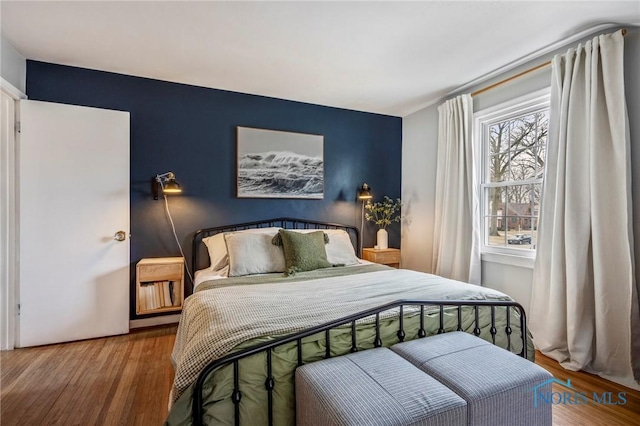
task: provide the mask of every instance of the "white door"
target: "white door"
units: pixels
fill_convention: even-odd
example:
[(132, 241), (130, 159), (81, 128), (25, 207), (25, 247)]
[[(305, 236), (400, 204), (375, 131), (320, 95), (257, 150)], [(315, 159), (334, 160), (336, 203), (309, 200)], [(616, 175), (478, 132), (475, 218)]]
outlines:
[(15, 185), (16, 177), (15, 172), (16, 168), (15, 159), (15, 99), (0, 88), (0, 346), (0, 350), (13, 349), (15, 342), (15, 278), (17, 273), (16, 262), (17, 255), (15, 243), (16, 239), (16, 196)]
[[(17, 346), (24, 347), (127, 333), (129, 315), (129, 114), (125, 112), (24, 100), (20, 104), (21, 129), (19, 145), (19, 238), (20, 244), (18, 341)], [(118, 231), (123, 231), (125, 241), (117, 241), (114, 237)]]

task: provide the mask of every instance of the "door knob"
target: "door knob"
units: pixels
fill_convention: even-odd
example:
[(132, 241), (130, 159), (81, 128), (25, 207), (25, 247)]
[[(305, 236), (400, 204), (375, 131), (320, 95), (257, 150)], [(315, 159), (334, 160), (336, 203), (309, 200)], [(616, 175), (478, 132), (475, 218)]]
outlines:
[(121, 231), (116, 232), (114, 235), (113, 239), (120, 242), (124, 241), (126, 239), (126, 235), (125, 231), (119, 230)]

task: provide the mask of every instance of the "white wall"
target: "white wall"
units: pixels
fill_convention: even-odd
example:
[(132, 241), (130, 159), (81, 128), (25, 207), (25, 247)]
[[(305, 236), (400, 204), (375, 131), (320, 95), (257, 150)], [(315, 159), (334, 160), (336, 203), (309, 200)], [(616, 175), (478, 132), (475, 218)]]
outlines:
[(437, 139), (438, 117), (437, 104), (403, 118), (402, 186), (403, 214), (406, 219), (402, 222), (401, 241), (402, 267), (425, 272), (431, 272), (433, 232), (435, 189), (436, 167), (437, 156), (432, 154), (437, 152)]
[[(435, 163), (437, 155), (437, 107), (441, 102), (403, 118), (403, 151), (402, 196), (408, 218), (402, 229), (402, 267), (431, 273), (435, 192)], [(640, 73), (640, 29), (629, 28), (625, 40), (625, 83), (631, 128), (634, 208), (635, 263), (640, 266), (640, 120), (634, 119), (640, 116), (640, 83), (637, 77)], [(482, 285), (507, 293), (528, 309), (530, 302), (532, 275), (532, 269), (483, 260), (482, 265)], [(474, 113), (505, 101), (549, 86), (551, 71), (548, 67), (512, 81), (474, 97)], [(568, 47), (563, 47), (554, 52), (466, 91), (472, 92), (551, 59), (554, 54), (567, 52)], [(636, 267), (637, 284), (640, 286), (640, 268)], [(578, 46), (576, 41), (570, 46)], [(591, 39), (595, 34), (585, 38)]]
[(1, 41), (0, 48), (0, 76), (3, 78), (16, 88), (23, 93), (26, 93), (26, 59), (2, 36), (0, 36)]

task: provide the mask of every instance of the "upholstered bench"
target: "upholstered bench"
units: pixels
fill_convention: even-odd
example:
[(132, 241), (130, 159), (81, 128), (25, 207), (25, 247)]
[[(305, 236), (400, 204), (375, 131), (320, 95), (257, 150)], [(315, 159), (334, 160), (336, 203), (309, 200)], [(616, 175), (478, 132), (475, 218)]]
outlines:
[(391, 347), (392, 350), (452, 390), (467, 402), (468, 425), (478, 425), (543, 426), (552, 424), (551, 404), (534, 404), (534, 392), (550, 392), (552, 375), (542, 368), (527, 360), (472, 335), (462, 332), (452, 332), (397, 344)]
[(349, 425), (367, 426), (372, 425), (438, 425), (447, 426), (467, 424), (465, 401), (438, 381), (425, 374), (413, 365), (388, 349), (377, 348), (311, 363), (297, 368), (295, 375), (296, 405), (296, 425), (301, 426), (316, 425), (320, 426)]

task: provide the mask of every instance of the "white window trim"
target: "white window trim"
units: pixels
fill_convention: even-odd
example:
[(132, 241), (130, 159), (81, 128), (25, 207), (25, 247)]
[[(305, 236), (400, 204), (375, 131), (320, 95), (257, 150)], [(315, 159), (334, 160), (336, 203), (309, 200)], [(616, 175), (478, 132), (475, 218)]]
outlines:
[(501, 264), (520, 267), (524, 268), (533, 269), (535, 260), (535, 250), (526, 250), (529, 253), (520, 255), (491, 252), (481, 252), (481, 260), (484, 262), (488, 262)]
[(485, 236), (486, 228), (484, 224), (484, 215), (485, 207), (484, 192), (482, 188), (487, 158), (485, 154), (484, 138), (483, 134), (487, 128), (486, 123), (500, 121), (524, 114), (530, 111), (544, 107), (548, 107), (550, 103), (550, 88), (545, 88), (496, 105), (474, 113), (474, 124), (473, 135), (476, 152), (480, 153), (476, 159), (476, 182), (478, 182), (476, 189), (480, 208), (477, 212), (480, 216), (480, 220), (475, 223), (482, 223), (481, 234), (481, 260), (485, 261), (528, 268), (533, 268), (536, 253), (535, 249), (527, 249), (491, 246), (485, 244)]

